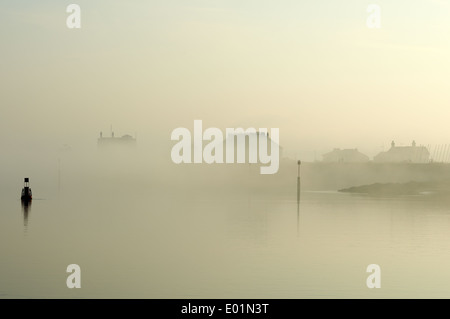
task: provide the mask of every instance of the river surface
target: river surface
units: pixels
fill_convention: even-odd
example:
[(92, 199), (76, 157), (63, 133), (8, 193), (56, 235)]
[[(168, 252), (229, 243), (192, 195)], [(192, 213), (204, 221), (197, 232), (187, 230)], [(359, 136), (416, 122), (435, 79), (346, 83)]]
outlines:
[[(180, 181), (175, 191), (154, 184), (149, 186), (126, 176), (117, 177), (67, 180), (56, 188), (57, 175), (53, 174), (51, 186), (38, 184), (44, 173), (30, 180), (34, 195), (31, 205), (23, 208), (19, 199), (20, 187), (11, 188), (8, 178), (2, 185), (0, 197), (0, 298), (450, 298), (450, 207), (446, 202), (429, 200), (422, 196), (379, 198), (333, 192), (301, 192), (300, 204), (293, 196), (263, 194), (259, 192), (231, 191), (212, 192), (206, 184), (192, 189), (188, 182)], [(369, 289), (366, 284), (368, 264), (378, 264), (381, 269), (381, 288)], [(81, 289), (67, 289), (68, 264), (78, 264), (81, 268)]]

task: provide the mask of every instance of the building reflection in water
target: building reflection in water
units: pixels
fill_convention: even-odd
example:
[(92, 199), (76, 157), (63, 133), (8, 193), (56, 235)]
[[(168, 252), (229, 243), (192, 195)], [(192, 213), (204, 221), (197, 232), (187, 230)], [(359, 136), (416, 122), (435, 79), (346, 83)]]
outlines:
[(28, 219), (31, 208), (31, 205), (32, 201), (30, 200), (21, 200), (23, 216), (24, 220), (24, 226), (26, 230), (28, 223)]

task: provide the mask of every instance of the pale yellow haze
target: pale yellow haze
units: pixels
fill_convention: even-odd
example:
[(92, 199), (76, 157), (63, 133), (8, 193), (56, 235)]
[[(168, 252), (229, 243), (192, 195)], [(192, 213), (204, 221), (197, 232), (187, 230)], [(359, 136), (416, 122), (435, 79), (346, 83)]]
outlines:
[[(164, 143), (171, 146), (170, 133), (177, 127), (193, 128), (193, 120), (202, 120), (205, 127), (280, 128), (280, 143), (289, 154), (310, 159), (335, 147), (347, 148), (356, 147), (372, 156), (394, 139), (400, 144), (408, 144), (414, 139), (420, 144), (442, 144), (450, 142), (450, 3), (443, 0), (389, 1), (269, 1), (265, 0), (195, 1), (73, 1), (81, 6), (81, 29), (67, 29), (66, 22), (68, 1), (9, 1), (0, 3), (1, 72), (0, 141), (3, 150), (34, 146), (57, 147), (66, 143), (76, 148), (93, 147), (100, 130), (109, 135), (110, 125), (119, 134), (137, 134), (141, 148)], [(369, 15), (366, 10), (369, 2), (381, 6), (381, 29), (369, 29), (365, 23)]]

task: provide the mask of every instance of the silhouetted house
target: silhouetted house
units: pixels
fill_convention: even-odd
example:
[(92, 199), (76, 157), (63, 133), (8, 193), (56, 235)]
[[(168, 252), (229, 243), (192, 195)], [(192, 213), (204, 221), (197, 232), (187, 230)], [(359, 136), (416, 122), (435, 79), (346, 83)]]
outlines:
[(382, 152), (375, 156), (374, 159), (375, 162), (396, 163), (428, 163), (430, 160), (430, 154), (428, 150), (425, 146), (417, 146), (414, 140), (411, 146), (396, 146), (394, 141), (392, 141), (390, 149), (386, 152)]
[(121, 137), (115, 137), (113, 131), (111, 137), (103, 137), (102, 131), (101, 133), (100, 131), (100, 136), (98, 139), (98, 147), (101, 148), (108, 148), (135, 147), (136, 145), (136, 139), (129, 135), (124, 135)]
[(332, 162), (337, 163), (337, 162), (344, 163), (360, 163), (367, 162), (369, 161), (369, 157), (355, 149), (343, 149), (335, 148), (334, 150), (323, 155), (323, 162), (332, 163)]

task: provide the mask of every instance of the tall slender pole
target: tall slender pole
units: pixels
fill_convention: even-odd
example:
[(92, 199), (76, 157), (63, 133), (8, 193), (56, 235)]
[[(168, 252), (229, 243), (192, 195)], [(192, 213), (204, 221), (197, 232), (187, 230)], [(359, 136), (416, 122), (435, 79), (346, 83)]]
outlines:
[(60, 162), (60, 158), (58, 158), (58, 195), (60, 194), (61, 180), (61, 175)]

